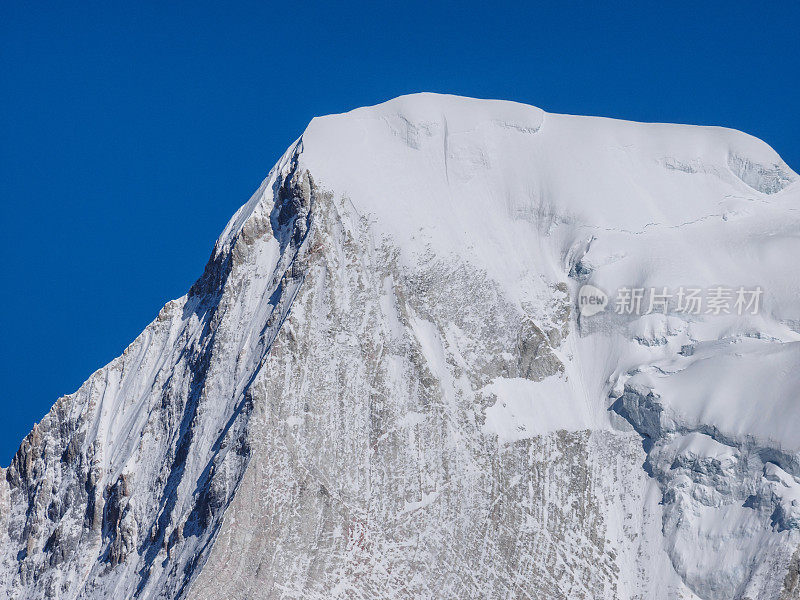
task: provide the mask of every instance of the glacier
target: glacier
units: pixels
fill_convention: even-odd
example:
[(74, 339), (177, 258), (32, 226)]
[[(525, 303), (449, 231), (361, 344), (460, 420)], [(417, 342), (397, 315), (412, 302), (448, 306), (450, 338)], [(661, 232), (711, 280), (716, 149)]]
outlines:
[[(800, 303), (800, 187), (797, 174), (763, 141), (726, 128), (644, 123), (547, 113), (530, 105), (434, 94), (416, 94), (338, 115), (315, 118), (225, 227), (202, 275), (184, 297), (169, 302), (121, 356), (93, 374), (75, 393), (62, 397), (26, 438), (0, 479), (0, 589), (11, 599), (434, 599), (455, 598), (784, 600), (800, 597)], [(584, 284), (596, 289), (757, 286), (765, 292), (757, 314), (618, 313), (613, 308), (582, 315), (575, 298)]]

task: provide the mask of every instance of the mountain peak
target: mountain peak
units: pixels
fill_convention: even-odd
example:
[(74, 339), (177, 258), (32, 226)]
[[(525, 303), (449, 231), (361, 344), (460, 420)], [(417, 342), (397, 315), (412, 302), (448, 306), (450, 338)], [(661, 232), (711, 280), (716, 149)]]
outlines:
[(324, 121), (353, 121), (379, 119), (389, 119), (398, 116), (417, 126), (447, 120), (457, 131), (473, 129), (486, 122), (505, 123), (509, 126), (531, 131), (535, 131), (540, 127), (545, 113), (541, 109), (517, 102), (502, 100), (478, 99), (454, 95), (424, 92), (400, 96), (373, 106), (362, 107), (343, 113), (317, 117), (312, 120), (304, 136), (324, 135)]
[[(800, 550), (800, 408), (793, 395), (800, 344), (797, 177), (765, 143), (733, 130), (551, 114), (523, 104), (418, 93), (312, 122), (223, 231), (203, 275), (185, 296), (169, 303), (121, 356), (93, 374), (76, 393), (61, 398), (23, 443), (0, 484), (0, 587), (11, 600), (287, 598), (415, 598), (569, 597), (713, 600), (740, 597), (768, 600), (795, 596)], [(706, 303), (696, 310), (686, 307), (687, 290)], [(751, 302), (736, 306), (745, 291)]]

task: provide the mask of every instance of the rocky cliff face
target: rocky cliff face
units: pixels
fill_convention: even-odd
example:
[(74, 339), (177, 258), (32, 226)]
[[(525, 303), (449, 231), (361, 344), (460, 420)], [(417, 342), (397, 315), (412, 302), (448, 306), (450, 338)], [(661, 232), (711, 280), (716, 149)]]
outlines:
[[(800, 403), (796, 402), (800, 306), (794, 297), (800, 280), (797, 176), (764, 143), (734, 131), (550, 115), (527, 105), (418, 94), (343, 115), (315, 119), (222, 233), (203, 275), (184, 298), (169, 303), (121, 357), (97, 372), (74, 394), (62, 398), (24, 441), (0, 484), (0, 586), (9, 598), (113, 599), (432, 598), (797, 598), (800, 531)], [(582, 315), (575, 297), (585, 283), (610, 292), (619, 288), (743, 286), (764, 288), (763, 304), (754, 315), (664, 312)]]

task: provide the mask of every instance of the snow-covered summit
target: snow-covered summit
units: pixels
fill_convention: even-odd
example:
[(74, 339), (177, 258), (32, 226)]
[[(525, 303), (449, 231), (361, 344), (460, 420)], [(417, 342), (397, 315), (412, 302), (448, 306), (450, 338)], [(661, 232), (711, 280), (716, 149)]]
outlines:
[(766, 196), (782, 191), (799, 178), (764, 141), (728, 128), (630, 122), (604, 118), (549, 114), (535, 107), (509, 101), (485, 100), (423, 92), (400, 97), (378, 105), (313, 119), (300, 139), (301, 162), (321, 184), (347, 195), (368, 212), (379, 211), (398, 233), (408, 234), (435, 221), (444, 224), (454, 208), (460, 216), (484, 219), (496, 212), (550, 216), (581, 221), (584, 225), (638, 230), (657, 220), (666, 226), (701, 217), (717, 207), (720, 188), (733, 195), (757, 192)]
[[(714, 206), (719, 189), (732, 194), (776, 194), (798, 178), (766, 143), (741, 132), (725, 128), (627, 122), (612, 119), (551, 114), (531, 106), (506, 101), (482, 100), (435, 94), (415, 94), (342, 114), (314, 118), (302, 136), (303, 162), (321, 184), (348, 194), (376, 210), (394, 210), (393, 218), (412, 213), (418, 222), (437, 216), (416, 211), (455, 210), (460, 214), (507, 212), (509, 207), (519, 212), (549, 210), (589, 225), (639, 230), (658, 215), (660, 224), (673, 225), (703, 215)], [(404, 197), (406, 202), (384, 202), (374, 196), (380, 188), (386, 198)], [(473, 205), (473, 198), (480, 196), (482, 201)], [(405, 174), (415, 172), (414, 182)]]
[[(202, 276), (185, 297), (172, 301), (118, 359), (96, 372), (76, 393), (61, 399), (22, 444), (0, 487), (0, 587), (9, 598), (257, 598), (607, 598), (776, 600), (800, 595), (800, 413), (794, 372), (800, 346), (798, 177), (766, 143), (734, 130), (549, 114), (524, 104), (418, 93), (344, 114), (315, 118), (226, 227)], [(605, 310), (585, 311), (580, 290), (590, 290)], [(699, 292), (703, 306), (687, 305), (686, 291)], [(740, 289), (752, 302), (738, 305)]]

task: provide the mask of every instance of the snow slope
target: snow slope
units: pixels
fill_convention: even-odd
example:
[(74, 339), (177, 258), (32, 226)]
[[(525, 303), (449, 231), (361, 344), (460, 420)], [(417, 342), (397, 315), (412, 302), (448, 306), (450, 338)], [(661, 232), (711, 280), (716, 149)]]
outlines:
[[(10, 598), (523, 598), (774, 599), (800, 597), (800, 447), (796, 369), (800, 339), (798, 177), (764, 142), (733, 130), (557, 115), (516, 103), (418, 93), (345, 114), (316, 118), (222, 232), (203, 276), (186, 296), (170, 303), (121, 357), (94, 374), (76, 393), (62, 398), (23, 443), (0, 488), (0, 586)], [(744, 286), (764, 289), (759, 314), (615, 314), (612, 305), (595, 316), (579, 315), (576, 292), (587, 283), (611, 294), (619, 288)]]

